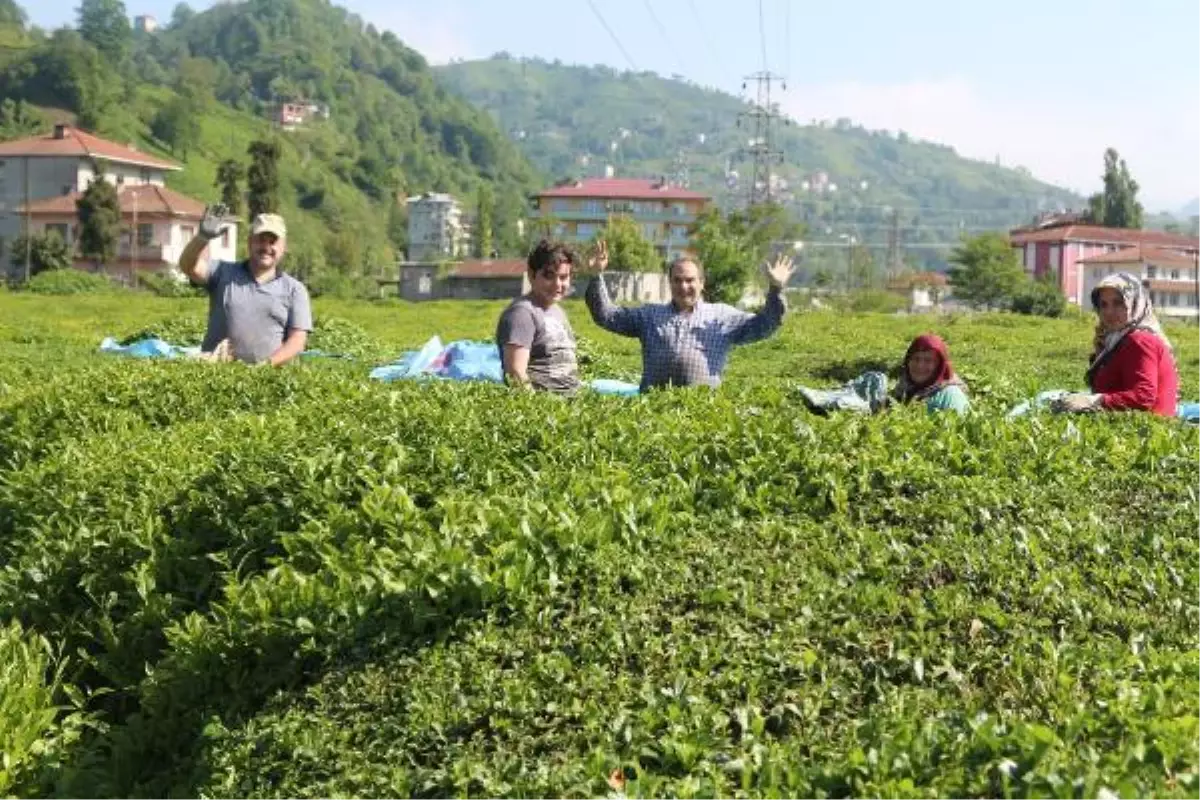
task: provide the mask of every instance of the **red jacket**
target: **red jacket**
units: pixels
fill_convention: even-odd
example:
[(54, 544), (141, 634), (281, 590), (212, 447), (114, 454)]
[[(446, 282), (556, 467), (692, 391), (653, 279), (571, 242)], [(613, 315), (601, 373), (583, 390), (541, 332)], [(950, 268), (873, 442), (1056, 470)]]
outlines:
[(1136, 330), (1127, 334), (1108, 359), (1094, 374), (1092, 380), (1092, 391), (1102, 395), (1102, 407), (1107, 410), (1144, 410), (1165, 416), (1175, 416), (1178, 390), (1178, 378), (1172, 353), (1161, 339), (1148, 331)]

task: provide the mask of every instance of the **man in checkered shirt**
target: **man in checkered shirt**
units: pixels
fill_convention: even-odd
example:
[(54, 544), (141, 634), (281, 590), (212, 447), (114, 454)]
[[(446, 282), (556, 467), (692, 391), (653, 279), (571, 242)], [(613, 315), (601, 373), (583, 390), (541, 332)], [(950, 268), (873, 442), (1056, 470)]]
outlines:
[(602, 241), (588, 264), (596, 273), (586, 291), (586, 302), (594, 322), (608, 331), (641, 340), (643, 366), (640, 391), (666, 386), (719, 385), (729, 351), (734, 346), (767, 338), (780, 327), (787, 306), (781, 292), (792, 272), (792, 260), (785, 256), (778, 257), (773, 264), (764, 264), (764, 272), (770, 284), (765, 307), (757, 314), (750, 314), (727, 305), (703, 302), (704, 275), (701, 266), (688, 256), (677, 259), (670, 267), (671, 303), (649, 304), (638, 307), (620, 307), (611, 302), (602, 274), (609, 264), (606, 243)]

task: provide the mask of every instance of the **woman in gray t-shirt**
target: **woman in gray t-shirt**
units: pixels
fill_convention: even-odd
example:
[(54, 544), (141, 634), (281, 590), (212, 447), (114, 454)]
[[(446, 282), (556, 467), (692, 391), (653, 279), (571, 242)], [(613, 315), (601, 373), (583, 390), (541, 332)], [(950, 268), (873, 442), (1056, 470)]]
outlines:
[(506, 382), (511, 385), (571, 395), (579, 388), (575, 338), (566, 315), (558, 304), (569, 288), (576, 256), (566, 245), (542, 239), (529, 255), (527, 263), (531, 288), (528, 294), (514, 300), (502, 314), (497, 326), (496, 337)]

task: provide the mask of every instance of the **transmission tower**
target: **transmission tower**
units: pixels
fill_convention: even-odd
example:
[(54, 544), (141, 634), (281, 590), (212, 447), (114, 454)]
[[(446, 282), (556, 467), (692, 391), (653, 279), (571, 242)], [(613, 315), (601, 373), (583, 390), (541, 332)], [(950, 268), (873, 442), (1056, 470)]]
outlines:
[(748, 206), (771, 202), (772, 184), (772, 165), (782, 162), (782, 152), (774, 148), (772, 125), (777, 120), (786, 125), (791, 123), (785, 118), (781, 117), (771, 99), (772, 83), (779, 82), (786, 91), (786, 83), (782, 77), (764, 69), (746, 77), (743, 84), (743, 90), (751, 80), (756, 83), (756, 99), (751, 109), (738, 114), (737, 126), (753, 134), (741, 152), (752, 159), (751, 179), (748, 188)]

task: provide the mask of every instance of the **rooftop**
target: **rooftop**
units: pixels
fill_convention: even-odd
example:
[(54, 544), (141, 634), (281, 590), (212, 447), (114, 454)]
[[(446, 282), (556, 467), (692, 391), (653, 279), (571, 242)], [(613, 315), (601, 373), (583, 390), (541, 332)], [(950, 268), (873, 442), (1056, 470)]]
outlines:
[(141, 152), (135, 148), (106, 140), (79, 129), (64, 125), (57, 125), (47, 134), (0, 143), (0, 158), (11, 157), (52, 157), (75, 156), (119, 163), (151, 167), (162, 170), (181, 170), (181, 165)]
[(524, 260), (514, 259), (507, 259), (503, 260), (477, 260), (465, 261), (455, 267), (446, 277), (451, 278), (470, 279), (481, 278), (510, 278), (523, 276), (527, 269), (527, 264)]
[(610, 178), (586, 178), (561, 184), (538, 193), (537, 197), (566, 198), (648, 199), (691, 200), (709, 200), (711, 196), (671, 185), (660, 179)]
[(1193, 249), (1200, 247), (1200, 239), (1182, 235), (1153, 230), (1112, 228), (1094, 225), (1072, 224), (1038, 230), (1018, 229), (1010, 232), (1010, 242), (1015, 245), (1037, 242), (1064, 242), (1068, 241), (1134, 245), (1138, 244)]
[[(205, 206), (200, 202), (165, 187), (151, 184), (141, 184), (120, 187), (118, 194), (122, 215), (132, 215), (135, 211), (139, 214), (150, 216), (154, 215), (200, 219), (203, 215)], [(28, 205), (28, 213), (39, 215), (63, 215), (74, 216), (77, 212), (76, 202), (82, 194), (78, 190), (66, 194), (33, 202)], [(23, 213), (27, 210), (23, 207), (19, 210)]]

